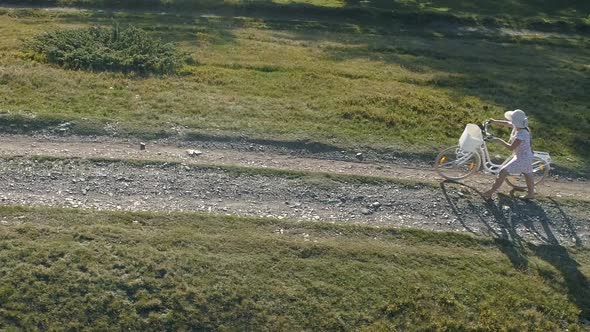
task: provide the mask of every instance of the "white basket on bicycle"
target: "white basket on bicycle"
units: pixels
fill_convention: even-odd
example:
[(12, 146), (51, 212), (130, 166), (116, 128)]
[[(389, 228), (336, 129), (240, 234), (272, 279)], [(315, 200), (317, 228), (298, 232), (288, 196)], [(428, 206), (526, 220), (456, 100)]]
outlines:
[(469, 152), (476, 152), (482, 145), (484, 141), (483, 136), (481, 130), (479, 126), (475, 124), (467, 124), (462, 135), (459, 140), (459, 146), (462, 151)]

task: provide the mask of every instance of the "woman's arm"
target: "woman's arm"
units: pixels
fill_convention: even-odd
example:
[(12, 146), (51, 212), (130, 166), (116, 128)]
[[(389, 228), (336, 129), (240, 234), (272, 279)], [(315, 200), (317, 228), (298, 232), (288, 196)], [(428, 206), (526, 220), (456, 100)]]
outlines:
[(509, 121), (501, 120), (490, 119), (490, 122), (493, 124), (495, 124), (506, 127), (512, 127), (512, 125)]
[(520, 145), (522, 141), (519, 139), (515, 139), (510, 143), (498, 138), (496, 138), (497, 141), (504, 146), (510, 150), (513, 151), (520, 146)]

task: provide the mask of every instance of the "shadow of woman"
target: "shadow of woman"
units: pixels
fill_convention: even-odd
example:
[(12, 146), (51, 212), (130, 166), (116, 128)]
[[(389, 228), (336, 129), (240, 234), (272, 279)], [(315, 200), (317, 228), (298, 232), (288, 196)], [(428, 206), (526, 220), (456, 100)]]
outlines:
[[(484, 199), (481, 192), (475, 188), (464, 184), (452, 181), (443, 181), (440, 185), (443, 193), (451, 209), (463, 227), (469, 231), (475, 234), (471, 227), (467, 221), (467, 217), (477, 220), (479, 224), (483, 225), (489, 235), (493, 237), (497, 246), (509, 259), (514, 267), (518, 269), (526, 269), (528, 265), (528, 260), (525, 253), (525, 247), (523, 244), (523, 240), (516, 231), (512, 222), (512, 216), (510, 212), (496, 205), (491, 201)], [(452, 194), (453, 189), (464, 194), (456, 197)], [(499, 206), (506, 207), (505, 202)]]
[[(561, 275), (563, 279), (563, 284), (556, 283), (555, 278), (549, 275), (540, 275), (546, 278), (549, 284), (556, 288), (563, 287), (567, 290), (569, 298), (575, 303), (581, 311), (582, 317), (590, 317), (590, 285), (587, 278), (579, 269), (580, 265), (571, 254), (567, 248), (561, 245), (558, 239), (554, 234), (550, 224), (555, 223), (547, 214), (544, 209), (538, 202), (532, 201), (527, 201), (522, 204), (517, 205), (515, 213), (525, 219), (531, 219), (535, 222), (529, 225), (540, 225), (541, 230), (535, 230), (533, 226), (529, 226), (539, 235), (538, 239), (543, 240), (538, 244), (529, 243), (527, 246), (531, 253), (553, 266)], [(575, 246), (581, 246), (581, 240), (577, 235), (571, 221), (558, 202), (552, 199), (549, 199), (554, 208), (558, 210), (561, 216), (559, 224), (564, 225), (575, 240)]]
[[(574, 239), (576, 246), (582, 246), (581, 240), (577, 235), (571, 219), (557, 201), (550, 199), (546, 208), (551, 208), (559, 211), (554, 218), (549, 217), (539, 202), (535, 201), (527, 201), (515, 198), (511, 195), (498, 195), (498, 201), (485, 200), (476, 188), (463, 184), (451, 181), (443, 181), (440, 186), (443, 193), (451, 209), (463, 227), (473, 233), (473, 226), (469, 223), (469, 219), (478, 221), (487, 228), (489, 234), (494, 238), (498, 249), (506, 255), (516, 269), (528, 269), (530, 257), (535, 256), (550, 264), (562, 275), (562, 283), (549, 273), (539, 273), (542, 278), (546, 279), (548, 285), (561, 291), (565, 291), (572, 302), (576, 304), (581, 312), (581, 320), (587, 319), (590, 315), (590, 286), (586, 277), (579, 269), (580, 265), (566, 248), (561, 245), (550, 224), (566, 227), (566, 233)], [(517, 228), (521, 228), (533, 237), (534, 243), (528, 242), (519, 235)]]

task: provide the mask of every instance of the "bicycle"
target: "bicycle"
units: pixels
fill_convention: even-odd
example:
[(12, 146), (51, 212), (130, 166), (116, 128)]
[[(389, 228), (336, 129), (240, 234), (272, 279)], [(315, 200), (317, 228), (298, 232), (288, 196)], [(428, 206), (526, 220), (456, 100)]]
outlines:
[[(459, 145), (446, 148), (436, 156), (434, 168), (439, 175), (446, 179), (454, 181), (464, 179), (474, 174), (481, 169), (484, 174), (490, 174), (497, 175), (500, 171), (502, 167), (509, 159), (502, 164), (496, 164), (492, 162), (487, 146), (487, 141), (496, 137), (489, 132), (490, 121), (486, 121), (480, 126), (473, 124), (468, 124), (459, 141)], [(533, 151), (534, 155), (533, 162), (533, 176), (535, 185), (542, 183), (547, 176), (550, 170), (551, 158), (547, 152)], [(506, 182), (515, 189), (526, 189), (526, 184), (524, 176), (520, 175), (511, 175), (506, 178)]]

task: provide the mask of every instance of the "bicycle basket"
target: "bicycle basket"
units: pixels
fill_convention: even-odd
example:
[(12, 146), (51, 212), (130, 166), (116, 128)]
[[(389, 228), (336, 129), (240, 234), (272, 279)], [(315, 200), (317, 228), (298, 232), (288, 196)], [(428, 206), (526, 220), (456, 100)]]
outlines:
[(459, 146), (462, 151), (470, 152), (474, 152), (484, 143), (483, 136), (481, 130), (479, 126), (475, 124), (467, 124), (464, 131), (459, 140)]

